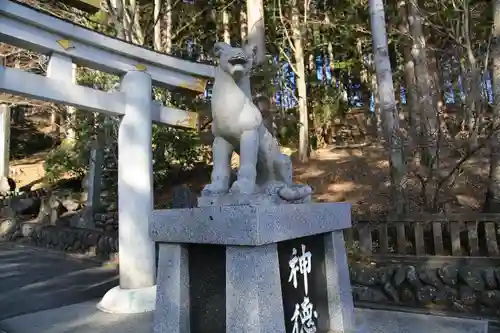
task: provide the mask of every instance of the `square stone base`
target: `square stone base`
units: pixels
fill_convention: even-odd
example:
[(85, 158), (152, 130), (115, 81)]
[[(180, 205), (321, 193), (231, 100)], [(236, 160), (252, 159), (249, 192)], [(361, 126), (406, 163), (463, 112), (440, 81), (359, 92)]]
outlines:
[[(188, 254), (188, 266), (189, 276), (188, 299), (183, 300), (190, 305), (186, 309), (189, 313), (190, 333), (233, 332), (252, 332), (253, 327), (259, 329), (254, 332), (293, 332), (293, 324), (291, 320), (294, 314), (296, 304), (302, 304), (304, 300), (304, 282), (299, 274), (296, 289), (289, 280), (290, 271), (289, 262), (294, 248), (300, 254), (302, 244), (311, 254), (311, 271), (308, 275), (308, 298), (319, 315), (314, 321), (318, 333), (328, 332), (330, 328), (325, 260), (324, 235), (302, 238), (280, 243), (251, 248), (245, 247), (229, 247), (207, 244), (191, 244), (184, 246)], [(259, 323), (254, 323), (249, 313), (258, 313)]]
[(259, 205), (239, 205), (213, 206), (194, 208), (157, 210), (153, 211), (150, 228), (150, 236), (154, 241), (181, 244), (189, 243), (249, 246), (254, 246), (281, 242), (283, 241), (345, 229), (351, 227), (351, 205), (347, 203), (309, 203), (305, 204)]
[[(157, 301), (155, 316), (155, 333), (283, 333), (294, 331), (294, 320), (302, 325), (296, 311), (297, 307), (302, 313), (310, 304), (313, 318), (309, 325), (315, 326), (318, 332), (352, 332), (354, 323), (353, 305), (342, 229), (350, 227), (350, 204), (289, 204), (274, 206), (255, 206), (251, 205), (210, 207), (154, 211), (150, 233), (159, 246)], [(297, 279), (292, 278), (292, 259), (303, 255), (301, 261), (296, 261), (294, 265), (302, 265), (301, 270), (295, 272)], [(310, 270), (304, 259), (310, 255)]]
[(268, 205), (274, 205), (278, 204), (277, 200), (273, 197), (263, 193), (256, 193), (247, 195), (235, 194), (204, 196), (199, 197), (197, 202), (199, 207), (209, 207), (214, 206), (218, 207), (223, 206), (234, 206), (251, 205), (255, 206)]
[(311, 194), (295, 202), (288, 202), (276, 194), (270, 194), (262, 192), (251, 194), (237, 194), (229, 193), (225, 195), (209, 195), (198, 197), (198, 207), (221, 206), (232, 206), (251, 205), (255, 206), (268, 205), (280, 205), (293, 203), (298, 204), (311, 203)]

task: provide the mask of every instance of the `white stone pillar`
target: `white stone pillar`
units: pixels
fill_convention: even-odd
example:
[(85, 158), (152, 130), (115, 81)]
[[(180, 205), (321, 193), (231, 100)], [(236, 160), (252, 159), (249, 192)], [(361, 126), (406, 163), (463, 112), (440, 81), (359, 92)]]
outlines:
[[(47, 71), (47, 77), (62, 81), (69, 83), (76, 83), (76, 64), (73, 63), (72, 58), (66, 55), (58, 53), (52, 53), (48, 64)], [(66, 106), (66, 113), (67, 122), (71, 123), (75, 113), (75, 108), (70, 106)], [(66, 134), (68, 140), (75, 140), (75, 134), (73, 128), (70, 126), (66, 126), (68, 130)]]
[(149, 222), (153, 207), (152, 135), (151, 109), (152, 105), (152, 88), (151, 77), (147, 72), (137, 71), (131, 71), (124, 76), (121, 82), (121, 91), (126, 94), (125, 114), (119, 127), (118, 144), (118, 182), (119, 254), (120, 285), (110, 290), (103, 298), (98, 306), (102, 311), (116, 313), (138, 313), (154, 310), (156, 294), (155, 279), (155, 257), (154, 244), (149, 236)]
[(47, 77), (62, 81), (69, 83), (72, 83), (73, 79), (73, 65), (72, 58), (66, 55), (58, 53), (52, 53), (49, 60), (47, 68)]
[[(73, 126), (74, 126), (75, 119), (76, 113), (76, 108), (72, 106), (67, 106), (66, 111), (66, 116), (64, 128), (66, 129), (66, 136), (68, 140), (75, 140), (76, 138), (76, 134)], [(72, 66), (72, 72), (71, 79), (73, 84), (77, 84), (77, 65), (73, 63)]]
[(10, 109), (8, 105), (0, 105), (0, 158), (0, 176), (8, 177), (9, 175), (10, 147)]

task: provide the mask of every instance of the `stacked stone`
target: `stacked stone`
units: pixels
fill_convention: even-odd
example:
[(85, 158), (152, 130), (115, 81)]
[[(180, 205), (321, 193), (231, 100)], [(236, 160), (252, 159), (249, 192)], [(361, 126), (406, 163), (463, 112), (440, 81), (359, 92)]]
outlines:
[(5, 207), (9, 205), (12, 199), (38, 199), (47, 195), (47, 191), (45, 189), (41, 188), (40, 189), (32, 190), (34, 191), (20, 192), (12, 191), (0, 194), (0, 207)]
[(96, 256), (108, 259), (114, 254), (118, 252), (118, 238), (116, 233), (109, 233), (97, 230), (89, 230), (74, 228), (60, 228), (52, 226), (47, 226), (25, 224), (21, 228), (13, 237), (13, 241), (22, 237), (27, 237), (30, 241), (38, 246), (74, 253), (88, 254), (90, 256)]
[(389, 265), (384, 267), (366, 266), (354, 264), (350, 271), (353, 288), (354, 297), (356, 301), (391, 305), (399, 305), (411, 307), (436, 307), (454, 311), (464, 312), (487, 315), (500, 315), (500, 268), (463, 265), (458, 266), (446, 265), (440, 268), (433, 268), (417, 267), (413, 265)]
[(98, 213), (94, 215), (95, 226), (108, 232), (118, 231), (118, 212), (107, 212), (105, 213)]

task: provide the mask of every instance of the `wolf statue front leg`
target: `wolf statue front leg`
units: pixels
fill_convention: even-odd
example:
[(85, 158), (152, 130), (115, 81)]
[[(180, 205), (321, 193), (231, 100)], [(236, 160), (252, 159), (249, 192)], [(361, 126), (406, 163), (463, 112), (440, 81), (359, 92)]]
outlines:
[(251, 130), (247, 130), (242, 133), (240, 139), (240, 165), (237, 179), (233, 184), (230, 192), (246, 194), (253, 194), (256, 190), (256, 170), (259, 146), (259, 132), (258, 127)]
[(211, 183), (206, 185), (203, 191), (206, 194), (222, 194), (227, 193), (229, 189), (230, 177), (231, 175), (230, 160), (233, 150), (233, 146), (228, 141), (221, 137), (215, 136), (212, 147), (213, 161), (213, 168), (211, 176)]

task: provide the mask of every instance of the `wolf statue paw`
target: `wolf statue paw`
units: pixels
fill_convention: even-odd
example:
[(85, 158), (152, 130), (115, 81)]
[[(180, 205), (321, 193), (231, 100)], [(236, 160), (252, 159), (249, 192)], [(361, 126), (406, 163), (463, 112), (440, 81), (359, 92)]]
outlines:
[(243, 179), (239, 179), (234, 182), (230, 190), (230, 193), (241, 194), (251, 194), (255, 192), (256, 188), (256, 186), (254, 182), (247, 180)]
[(213, 183), (207, 184), (203, 189), (201, 193), (203, 196), (216, 195), (220, 195), (225, 194), (228, 192), (228, 188), (223, 183), (219, 182), (215, 182)]

